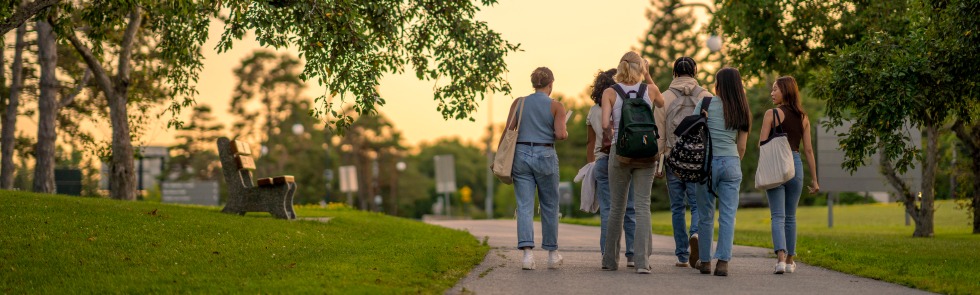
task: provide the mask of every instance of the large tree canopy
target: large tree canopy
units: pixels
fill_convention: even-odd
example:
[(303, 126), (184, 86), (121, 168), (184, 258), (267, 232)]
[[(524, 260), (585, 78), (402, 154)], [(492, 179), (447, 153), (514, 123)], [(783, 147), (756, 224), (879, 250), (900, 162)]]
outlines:
[[(502, 39), (500, 34), (489, 29), (486, 23), (472, 20), (480, 7), (471, 1), (423, 1), (401, 0), (339, 1), (328, 2), (312, 0), (246, 1), (223, 1), (228, 11), (224, 33), (218, 46), (221, 51), (230, 49), (234, 39), (241, 39), (247, 31), (254, 30), (257, 40), (264, 46), (296, 48), (306, 63), (302, 76), (303, 80), (315, 80), (329, 91), (315, 100), (318, 105), (311, 110), (312, 115), (320, 116), (329, 113), (338, 128), (352, 124), (352, 118), (333, 105), (332, 97), (339, 96), (342, 102), (348, 97), (354, 97), (353, 109), (362, 114), (375, 112), (375, 108), (385, 102), (376, 91), (379, 81), (385, 73), (402, 73), (408, 64), (412, 66), (418, 78), (436, 82), (434, 97), (444, 118), (471, 119), (470, 114), (477, 106), (476, 96), (482, 98), (485, 92), (510, 92), (510, 86), (503, 78), (506, 68), (503, 57), (519, 47)], [(482, 5), (494, 5), (496, 0), (481, 0)]]

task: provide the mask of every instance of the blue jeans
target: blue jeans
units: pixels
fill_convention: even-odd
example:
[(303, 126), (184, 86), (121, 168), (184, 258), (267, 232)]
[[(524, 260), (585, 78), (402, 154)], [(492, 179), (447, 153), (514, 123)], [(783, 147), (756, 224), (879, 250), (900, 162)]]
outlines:
[(534, 245), (533, 219), (536, 191), (540, 203), (542, 231), (542, 248), (548, 250), (557, 250), (557, 239), (559, 203), (558, 188), (559, 183), (558, 162), (556, 152), (553, 147), (523, 145), (517, 144), (515, 152), (515, 157), (512, 170), (512, 175), (517, 205), (517, 214), (518, 248), (528, 247), (533, 249)]
[[(605, 248), (605, 241), (611, 201), (610, 196), (608, 161), (609, 157), (605, 156), (596, 160), (594, 166), (594, 175), (596, 182), (596, 194), (599, 201), (599, 207), (601, 223), (600, 250), (600, 254)], [(634, 253), (633, 243), (636, 224), (634, 202), (634, 193), (632, 185), (629, 186), (628, 197), (625, 219), (623, 225), (623, 229), (625, 233), (626, 245), (626, 258), (632, 258)]]
[(773, 245), (774, 251), (785, 251), (789, 255), (796, 256), (796, 213), (802, 190), (804, 172), (803, 171), (801, 158), (799, 152), (793, 152), (795, 173), (793, 178), (779, 186), (767, 190), (766, 194), (768, 199), (771, 216), (771, 225)]
[[(738, 208), (740, 184), (742, 180), (742, 175), (739, 158), (735, 156), (715, 156), (712, 160), (712, 186), (718, 196), (719, 226), (718, 240), (713, 258), (724, 261), (730, 261), (734, 236), (735, 215)], [(715, 196), (710, 194), (705, 184), (697, 184), (697, 203), (699, 214), (699, 259), (703, 262), (710, 262), (712, 258), (711, 251), (711, 246), (713, 238), (715, 205)]]
[[(667, 187), (669, 197), (672, 220), (673, 234), (675, 242), (675, 254), (680, 262), (688, 262), (690, 253), (689, 250), (689, 237), (698, 231), (698, 226), (699, 218), (696, 197), (696, 183), (685, 183), (675, 176), (670, 168), (665, 166), (666, 171)], [(690, 206), (691, 214), (691, 226), (688, 231), (685, 216), (685, 212), (688, 205)]]

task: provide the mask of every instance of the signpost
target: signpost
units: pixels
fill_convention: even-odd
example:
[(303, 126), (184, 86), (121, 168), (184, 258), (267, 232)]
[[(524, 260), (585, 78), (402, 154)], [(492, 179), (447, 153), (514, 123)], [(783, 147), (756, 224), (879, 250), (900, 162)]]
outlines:
[(358, 184), (356, 166), (350, 165), (346, 166), (339, 166), (340, 184), (340, 191), (347, 194), (347, 205), (353, 207), (353, 193), (358, 191)]
[[(860, 192), (895, 191), (880, 172), (879, 153), (876, 153), (868, 159), (868, 165), (860, 167), (852, 174), (841, 168), (845, 157), (838, 140), (838, 134), (849, 132), (852, 124), (844, 121), (844, 124), (828, 131), (818, 125), (816, 127), (816, 155), (818, 177), (822, 192), (828, 192), (828, 227), (833, 227), (833, 205), (835, 194), (843, 192)], [(921, 168), (917, 166), (910, 169), (900, 177), (908, 183), (911, 191), (921, 191), (919, 187), (921, 183)], [(910, 143), (917, 148), (921, 148), (921, 132), (908, 126), (902, 131), (909, 135)]]
[(448, 216), (452, 215), (451, 214), (450, 194), (455, 192), (457, 190), (455, 176), (455, 172), (454, 159), (453, 155), (438, 155), (434, 156), (436, 172), (436, 187), (437, 193), (440, 193), (444, 195), (445, 213)]
[(161, 203), (167, 203), (192, 204), (200, 205), (219, 206), (219, 183), (216, 181), (191, 181), (189, 182), (165, 182), (161, 183), (162, 193)]

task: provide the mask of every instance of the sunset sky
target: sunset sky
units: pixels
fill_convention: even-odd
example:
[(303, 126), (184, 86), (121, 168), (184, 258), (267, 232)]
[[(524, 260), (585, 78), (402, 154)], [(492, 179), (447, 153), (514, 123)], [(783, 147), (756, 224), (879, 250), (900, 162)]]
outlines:
[[(513, 43), (519, 43), (523, 51), (510, 54), (506, 59), (509, 70), (507, 77), (515, 90), (511, 95), (492, 94), (493, 123), (501, 123), (506, 120), (508, 106), (512, 99), (532, 92), (529, 79), (530, 71), (539, 66), (548, 66), (556, 75), (555, 92), (576, 99), (584, 99), (584, 93), (597, 70), (615, 67), (620, 56), (629, 49), (640, 45), (639, 40), (648, 30), (650, 23), (645, 15), (650, 3), (646, 0), (577, 1), (542, 0), (529, 1), (502, 0), (497, 5), (485, 8), (477, 14), (477, 19), (487, 22), (491, 28)], [(444, 137), (458, 137), (466, 141), (475, 141), (482, 137), (488, 120), (489, 101), (481, 101), (479, 110), (473, 115), (477, 122), (444, 120), (436, 109), (432, 93), (434, 82), (419, 81), (409, 68), (408, 74), (387, 76), (381, 81), (380, 92), (388, 103), (379, 110), (391, 119), (404, 136), (405, 144), (414, 145)], [(196, 102), (211, 106), (219, 120), (231, 120), (228, 112), (231, 95), (236, 82), (232, 70), (239, 65), (242, 59), (261, 46), (248, 35), (243, 40), (235, 42), (232, 50), (219, 54), (214, 49), (224, 25), (216, 20), (210, 28), (211, 35), (205, 47), (204, 67), (197, 85), (200, 92)], [(165, 129), (165, 121), (154, 122), (140, 141), (147, 145), (168, 145), (174, 142), (173, 131)], [(311, 81), (305, 94), (312, 98), (324, 93), (324, 89)], [(29, 132), (36, 129), (36, 121), (22, 120), (17, 129)], [(111, 135), (109, 128), (99, 128), (95, 135), (107, 138)], [(695, 9), (697, 15), (703, 15), (702, 9)], [(290, 49), (283, 49), (288, 52), (297, 53)]]

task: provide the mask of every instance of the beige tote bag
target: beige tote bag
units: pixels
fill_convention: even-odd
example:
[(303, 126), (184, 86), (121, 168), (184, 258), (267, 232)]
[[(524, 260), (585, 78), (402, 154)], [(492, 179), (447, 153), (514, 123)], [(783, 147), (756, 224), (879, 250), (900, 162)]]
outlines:
[(781, 124), (776, 123), (779, 119), (779, 113), (773, 108), (774, 118), (768, 139), (760, 144), (760, 149), (759, 160), (755, 177), (755, 187), (758, 189), (768, 189), (776, 187), (795, 177), (795, 163), (786, 133), (782, 131)]
[(494, 158), (491, 168), (494, 175), (502, 182), (506, 184), (512, 184), (513, 180), (511, 175), (515, 154), (517, 139), (523, 113), (524, 102), (525, 98), (521, 96), (519, 106), (515, 111), (515, 114), (520, 111), (517, 119), (517, 123), (514, 129), (509, 129), (510, 124), (506, 127)]

